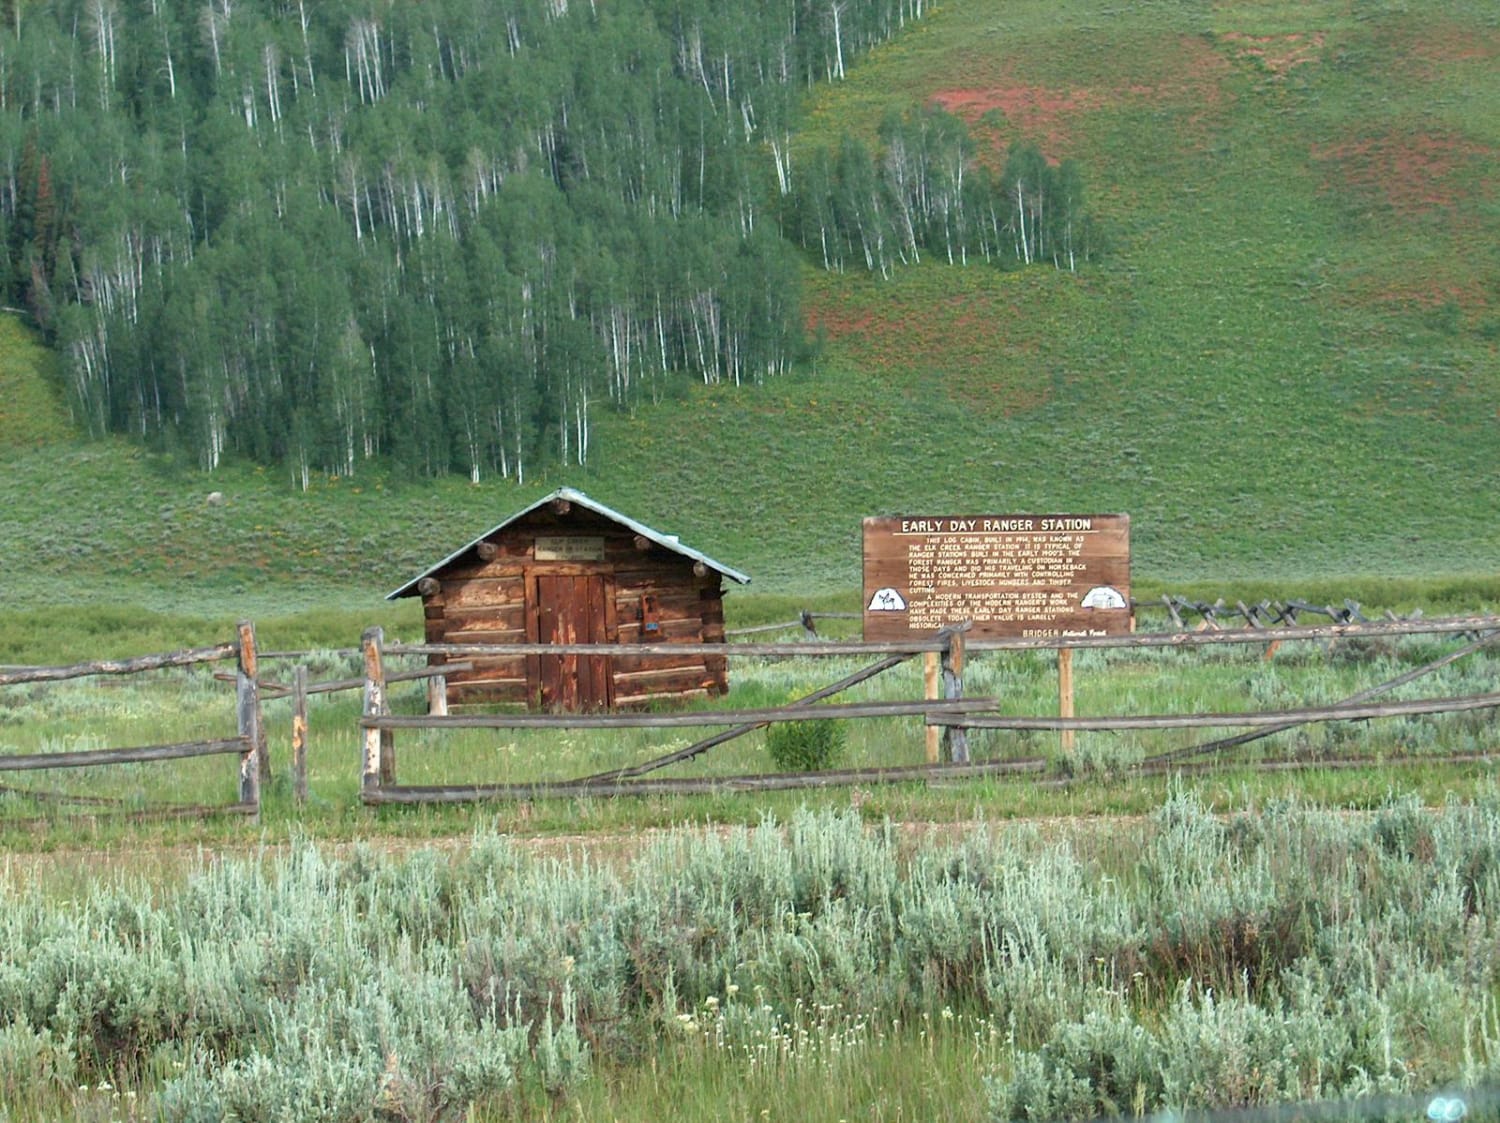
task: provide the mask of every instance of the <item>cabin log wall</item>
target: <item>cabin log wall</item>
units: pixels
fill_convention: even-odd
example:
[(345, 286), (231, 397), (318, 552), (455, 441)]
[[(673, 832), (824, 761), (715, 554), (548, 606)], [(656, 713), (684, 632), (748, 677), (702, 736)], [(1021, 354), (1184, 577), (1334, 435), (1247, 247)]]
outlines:
[[(541, 509), (484, 540), (496, 547), (489, 561), (482, 560), (477, 545), (435, 576), (436, 590), (423, 593), (426, 640), (431, 643), (492, 644), (536, 642), (541, 630), (537, 577), (603, 577), (605, 642), (618, 643), (622, 653), (608, 658), (609, 700), (615, 706), (641, 706), (660, 699), (721, 695), (728, 690), (727, 658), (693, 652), (681, 656), (629, 655), (632, 644), (725, 643), (722, 575), (710, 568), (700, 576), (692, 560), (652, 542), (643, 547), (633, 531), (594, 513), (576, 508), (563, 518)], [(537, 702), (540, 674), (537, 658), (510, 656), (473, 659), (471, 669), (451, 673), (446, 680), (449, 705), (491, 703), (526, 705)], [(602, 556), (588, 560), (537, 560), (536, 538), (603, 540)]]

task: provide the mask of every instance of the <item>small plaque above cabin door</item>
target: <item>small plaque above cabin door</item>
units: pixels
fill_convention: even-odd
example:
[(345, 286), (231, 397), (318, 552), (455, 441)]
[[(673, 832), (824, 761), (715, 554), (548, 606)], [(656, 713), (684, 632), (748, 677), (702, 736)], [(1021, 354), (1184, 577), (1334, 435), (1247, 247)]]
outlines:
[[(535, 575), (533, 588), (538, 622), (538, 644), (609, 643), (607, 603), (612, 583), (602, 575)], [(612, 662), (608, 656), (562, 655), (541, 655), (533, 659), (532, 692), (544, 709), (564, 711), (604, 710), (612, 704)]]

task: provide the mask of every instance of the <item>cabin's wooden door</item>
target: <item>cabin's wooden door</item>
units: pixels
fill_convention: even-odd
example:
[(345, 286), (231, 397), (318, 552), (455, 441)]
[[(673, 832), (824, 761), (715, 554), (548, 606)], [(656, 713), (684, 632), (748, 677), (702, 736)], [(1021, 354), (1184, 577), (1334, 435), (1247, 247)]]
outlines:
[[(537, 642), (543, 644), (610, 643), (607, 606), (612, 583), (603, 575), (536, 574), (533, 591), (537, 608)], [(544, 709), (564, 711), (608, 709), (612, 700), (612, 670), (609, 656), (561, 654), (537, 656), (533, 692)]]

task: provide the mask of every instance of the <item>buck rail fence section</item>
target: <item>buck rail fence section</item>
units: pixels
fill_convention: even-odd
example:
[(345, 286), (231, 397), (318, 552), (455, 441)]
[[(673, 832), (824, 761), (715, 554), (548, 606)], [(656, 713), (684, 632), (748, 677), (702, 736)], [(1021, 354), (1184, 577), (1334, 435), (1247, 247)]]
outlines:
[[(1319, 626), (1217, 628), (1096, 637), (966, 640), (964, 627), (950, 628), (925, 639), (873, 643), (851, 642), (739, 643), (713, 646), (718, 655), (767, 658), (874, 657), (871, 665), (783, 707), (614, 713), (499, 713), (400, 715), (391, 713), (383, 660), (391, 655), (460, 659), (523, 655), (565, 658), (621, 654), (618, 644), (385, 644), (381, 629), (369, 629), (361, 641), (365, 664), (361, 800), (369, 804), (750, 790), (906, 781), (1000, 773), (1040, 773), (1047, 765), (1042, 758), (972, 761), (967, 732), (980, 729), (1079, 731), (1249, 726), (1251, 731), (1143, 761), (1142, 768), (1182, 767), (1190, 756), (1215, 752), (1302, 724), (1500, 708), (1500, 691), (1457, 697), (1371, 703), (1371, 698), (1414, 680), (1500, 639), (1500, 616), (1479, 615), (1440, 619), (1348, 622)], [(1333, 705), (1274, 711), (1082, 718), (1067, 716), (1014, 717), (998, 714), (994, 699), (963, 696), (964, 660), (982, 653), (1057, 650), (1060, 672), (1073, 651), (1100, 648), (1184, 648), (1306, 640), (1326, 642), (1412, 635), (1470, 636), (1464, 648)], [(529, 783), (405, 786), (397, 783), (396, 732), (417, 730), (682, 728), (706, 726), (729, 727), (650, 761), (572, 779)], [(699, 778), (643, 780), (644, 776), (770, 724), (810, 719), (864, 719), (914, 714), (942, 734), (939, 759), (912, 766)], [(919, 655), (936, 655), (938, 665), (922, 700), (822, 704), (827, 699)], [(697, 654), (700, 644), (630, 644), (629, 654)], [(1060, 709), (1067, 715), (1071, 700), (1060, 698)]]
[(236, 660), (236, 732), (235, 736), (184, 742), (87, 750), (21, 754), (0, 752), (0, 773), (44, 771), (179, 760), (224, 754), (238, 756), (237, 801), (220, 805), (150, 804), (128, 808), (125, 800), (112, 797), (42, 790), (26, 786), (0, 785), (0, 794), (42, 803), (122, 810), (138, 816), (200, 816), (219, 813), (259, 815), (262, 780), (270, 768), (262, 716), (254, 631), (251, 622), (241, 622), (234, 642), (170, 653), (81, 663), (65, 666), (8, 668), (0, 672), (0, 687), (59, 682), (93, 676), (133, 675), (165, 669)]
[[(362, 677), (310, 682), (308, 668), (305, 664), (310, 652), (272, 652), (261, 654), (262, 661), (280, 660), (293, 662), (291, 682), (283, 682), (263, 677), (259, 679), (260, 696), (265, 700), (290, 699), (292, 706), (290, 740), (293, 795), (296, 803), (303, 804), (308, 798), (307, 749), (310, 733), (309, 700), (313, 695), (331, 694), (364, 688), (366, 679)], [(446, 674), (471, 669), (472, 663), (456, 662), (437, 667), (390, 673), (384, 677), (387, 683), (427, 680), (429, 687), (429, 704), (437, 712), (446, 712), (446, 698), (443, 687)], [(358, 657), (362, 654), (358, 648), (344, 651), (323, 652), (324, 655)], [(236, 681), (236, 674), (218, 673), (213, 677), (223, 681)]]

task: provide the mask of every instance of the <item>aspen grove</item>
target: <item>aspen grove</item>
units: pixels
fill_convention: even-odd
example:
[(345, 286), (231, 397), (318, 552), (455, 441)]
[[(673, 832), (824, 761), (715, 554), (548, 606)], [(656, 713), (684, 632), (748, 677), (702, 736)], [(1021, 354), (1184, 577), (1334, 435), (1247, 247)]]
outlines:
[[(998, 180), (976, 167), (965, 124), (937, 108), (892, 115), (874, 153), (858, 140), (793, 161), (798, 96), (923, 15), (923, 0), (799, 0), (722, 5), (699, 0), (500, 0), (398, 4), (376, 0), (80, 0), (42, 5), (9, 0), (0, 13), (0, 222), (6, 303), (23, 308), (62, 352), (71, 409), (89, 433), (124, 432), (188, 454), (207, 470), (231, 454), (282, 466), (304, 489), (315, 472), (351, 475), (376, 455), (415, 473), (525, 478), (539, 460), (586, 464), (592, 411), (662, 399), (677, 383), (756, 383), (784, 372), (804, 353), (796, 269), (803, 251), (824, 268), (888, 271), (929, 251), (947, 260), (1074, 262), (1077, 171), (1053, 168), (1032, 148)], [(1061, 174), (1073, 192), (1043, 215), (1040, 192)]]

